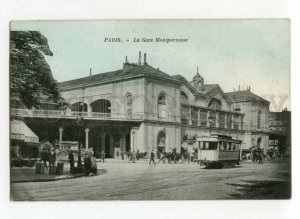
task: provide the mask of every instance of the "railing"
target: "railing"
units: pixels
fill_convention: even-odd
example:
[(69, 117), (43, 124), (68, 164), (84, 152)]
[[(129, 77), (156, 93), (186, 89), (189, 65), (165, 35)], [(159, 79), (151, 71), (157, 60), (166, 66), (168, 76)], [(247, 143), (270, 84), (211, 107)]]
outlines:
[(76, 117), (93, 118), (103, 120), (133, 120), (140, 120), (144, 118), (144, 114), (140, 113), (132, 114), (134, 115), (128, 116), (123, 114), (111, 113), (89, 112), (68, 111), (52, 110), (48, 110), (24, 109), (20, 109), (12, 108), (10, 111), (12, 116), (34, 117), (39, 117), (60, 118), (78, 118)]

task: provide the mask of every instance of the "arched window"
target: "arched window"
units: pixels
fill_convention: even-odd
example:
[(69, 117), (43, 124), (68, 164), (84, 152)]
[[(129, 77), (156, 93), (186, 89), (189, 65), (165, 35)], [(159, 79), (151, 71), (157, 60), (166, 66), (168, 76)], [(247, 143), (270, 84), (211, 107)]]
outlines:
[(158, 104), (165, 105), (166, 105), (165, 95), (164, 94), (160, 94), (158, 100)]
[(126, 100), (125, 104), (126, 114), (128, 118), (132, 118), (132, 96), (130, 93), (126, 95), (126, 99), (125, 102)]
[(221, 101), (215, 98), (214, 98), (209, 102), (208, 107), (214, 110), (221, 110), (222, 109), (222, 105)]
[(181, 97), (180, 98), (181, 104), (189, 104), (189, 100), (187, 95), (182, 91), (181, 92)]
[(92, 112), (103, 113), (111, 113), (111, 102), (109, 100), (105, 99), (98, 99), (91, 103)]
[(161, 93), (158, 97), (158, 118), (166, 118), (167, 114), (166, 109), (167, 111), (166, 101), (166, 97), (164, 93)]
[(261, 111), (258, 111), (257, 118), (257, 128), (260, 129), (261, 129)]
[(69, 107), (71, 110), (72, 111), (83, 112), (87, 112), (87, 107), (88, 107), (86, 103), (82, 102), (77, 102), (73, 104)]

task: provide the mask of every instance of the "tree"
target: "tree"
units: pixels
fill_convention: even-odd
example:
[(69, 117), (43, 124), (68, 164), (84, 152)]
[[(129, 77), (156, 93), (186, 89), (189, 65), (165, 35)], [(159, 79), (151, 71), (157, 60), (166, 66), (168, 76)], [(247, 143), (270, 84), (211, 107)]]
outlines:
[(49, 99), (54, 102), (59, 103), (64, 103), (64, 101), (60, 94), (57, 81), (53, 77), (50, 67), (45, 59), (45, 55), (52, 56), (53, 54), (49, 47), (47, 38), (37, 31), (10, 31), (10, 68), (11, 84), (10, 82), (11, 96), (14, 98), (18, 98), (25, 106), (30, 107), (38, 105), (39, 101), (38, 100), (42, 97)]

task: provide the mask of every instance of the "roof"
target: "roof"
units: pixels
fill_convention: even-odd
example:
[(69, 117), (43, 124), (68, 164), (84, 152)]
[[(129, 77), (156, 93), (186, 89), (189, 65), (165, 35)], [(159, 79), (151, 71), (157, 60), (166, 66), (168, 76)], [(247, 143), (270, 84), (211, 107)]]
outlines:
[(110, 81), (126, 79), (127, 78), (131, 78), (135, 76), (147, 76), (145, 75), (164, 78), (175, 81), (176, 81), (180, 82), (175, 78), (163, 72), (158, 69), (156, 69), (151, 66), (147, 64), (141, 65), (126, 63), (125, 62), (124, 67), (124, 68), (119, 70), (103, 73), (93, 75), (77, 79), (67, 81), (59, 83), (59, 88), (61, 89), (65, 89), (69, 87), (75, 86), (90, 85), (100, 83), (110, 82)]
[(174, 78), (183, 82), (184, 82), (184, 83), (194, 94), (199, 95), (205, 96), (204, 93), (201, 93), (194, 88), (191, 83), (186, 80), (186, 78), (180, 75), (173, 75), (175, 76), (171, 76)]
[(204, 85), (205, 89), (204, 92), (205, 94), (208, 93), (214, 89), (218, 87), (218, 84), (206, 84)]
[(11, 138), (14, 139), (24, 140), (26, 142), (39, 142), (39, 138), (24, 122), (19, 120), (14, 120), (10, 122), (11, 126)]
[(229, 101), (236, 102), (244, 102), (257, 101), (261, 101), (269, 103), (270, 102), (257, 95), (253, 93), (249, 90), (244, 90), (242, 91), (237, 91), (225, 93), (225, 95), (231, 100)]

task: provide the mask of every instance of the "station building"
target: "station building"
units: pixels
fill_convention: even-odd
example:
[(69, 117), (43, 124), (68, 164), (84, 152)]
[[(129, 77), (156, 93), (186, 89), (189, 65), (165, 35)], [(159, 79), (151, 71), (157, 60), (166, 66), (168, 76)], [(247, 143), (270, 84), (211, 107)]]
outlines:
[(198, 68), (192, 81), (187, 81), (182, 75), (170, 75), (148, 64), (144, 53), (143, 63), (140, 52), (138, 63), (130, 63), (126, 60), (121, 69), (115, 71), (92, 75), (85, 77), (60, 83), (59, 88), (64, 99), (69, 103), (69, 107), (59, 114), (63, 116), (56, 125), (59, 140), (71, 140), (78, 135), (76, 123), (65, 118), (74, 118), (79, 116), (83, 119), (81, 135), (81, 140), (86, 148), (93, 148), (96, 156), (105, 150), (107, 157), (120, 157), (122, 152), (129, 151), (149, 152), (153, 149), (155, 153), (159, 152), (176, 150), (178, 152), (185, 150), (193, 151), (198, 149), (196, 140), (197, 136), (214, 134), (232, 136), (243, 141), (242, 149), (249, 149), (253, 147), (268, 148), (269, 136), (268, 120), (269, 116), (269, 102), (247, 90), (225, 93), (218, 84), (205, 84), (204, 78), (199, 74)]

